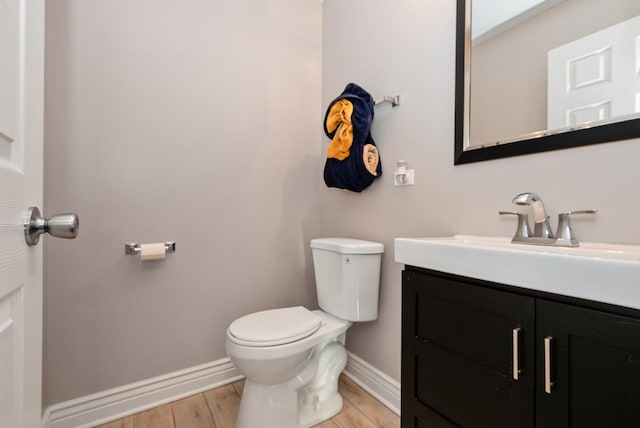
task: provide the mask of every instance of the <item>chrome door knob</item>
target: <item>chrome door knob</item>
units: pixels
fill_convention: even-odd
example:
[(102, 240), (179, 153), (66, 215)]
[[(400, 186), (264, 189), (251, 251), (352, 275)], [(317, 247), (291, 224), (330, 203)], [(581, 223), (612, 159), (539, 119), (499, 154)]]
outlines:
[(42, 217), (37, 207), (29, 207), (24, 226), (26, 243), (30, 246), (36, 245), (39, 241), (40, 234), (48, 233), (52, 236), (67, 239), (73, 239), (78, 235), (79, 227), (79, 219), (76, 213), (70, 213), (55, 215), (48, 219)]

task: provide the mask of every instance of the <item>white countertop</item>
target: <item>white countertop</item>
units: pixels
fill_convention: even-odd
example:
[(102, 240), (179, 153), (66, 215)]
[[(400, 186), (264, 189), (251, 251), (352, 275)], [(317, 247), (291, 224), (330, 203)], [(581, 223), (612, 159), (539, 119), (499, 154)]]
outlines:
[(640, 309), (640, 246), (587, 243), (581, 243), (580, 247), (570, 248), (516, 244), (511, 244), (511, 238), (456, 235), (442, 238), (396, 238), (394, 244), (396, 262), (458, 275), (536, 290)]

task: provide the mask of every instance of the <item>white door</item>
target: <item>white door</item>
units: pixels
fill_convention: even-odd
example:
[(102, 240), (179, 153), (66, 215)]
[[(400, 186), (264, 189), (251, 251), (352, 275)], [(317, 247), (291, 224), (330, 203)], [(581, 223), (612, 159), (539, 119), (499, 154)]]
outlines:
[(640, 15), (559, 47), (548, 51), (548, 129), (550, 130), (578, 125), (587, 122), (612, 119), (627, 115), (640, 113)]
[(25, 243), (23, 224), (27, 206), (42, 206), (43, 170), (42, 159), (43, 125), (44, 0), (0, 0), (0, 428), (35, 428), (41, 426), (42, 304), (42, 245), (29, 247)]

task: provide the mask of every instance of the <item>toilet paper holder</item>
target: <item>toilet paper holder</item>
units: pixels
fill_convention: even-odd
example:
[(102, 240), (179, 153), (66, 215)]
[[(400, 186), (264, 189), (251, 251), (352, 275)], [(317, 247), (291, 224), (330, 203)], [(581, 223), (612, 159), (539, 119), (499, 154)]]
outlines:
[[(138, 243), (126, 243), (125, 246), (125, 254), (129, 255), (133, 255), (137, 254), (141, 251), (140, 244)], [(175, 252), (176, 247), (175, 242), (170, 241), (172, 242), (164, 242), (165, 248), (166, 253), (171, 253)]]

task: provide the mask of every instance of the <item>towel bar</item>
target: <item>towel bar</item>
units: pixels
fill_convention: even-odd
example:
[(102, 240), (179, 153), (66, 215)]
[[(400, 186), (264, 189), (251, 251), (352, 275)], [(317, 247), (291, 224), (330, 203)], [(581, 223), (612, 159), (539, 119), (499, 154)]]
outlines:
[(394, 107), (400, 105), (400, 95), (396, 95), (394, 96), (384, 96), (383, 99), (376, 101), (374, 107), (376, 108), (388, 103), (389, 103)]

